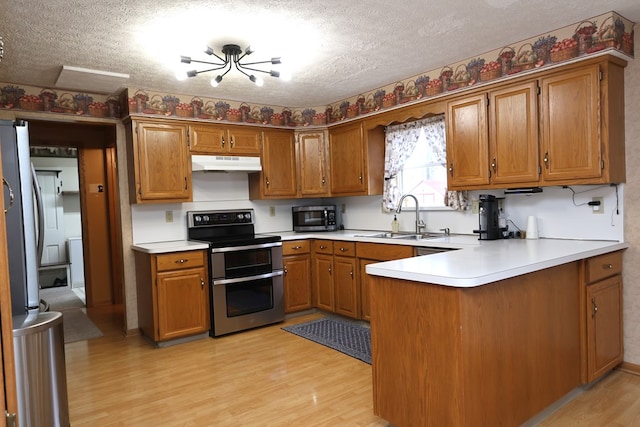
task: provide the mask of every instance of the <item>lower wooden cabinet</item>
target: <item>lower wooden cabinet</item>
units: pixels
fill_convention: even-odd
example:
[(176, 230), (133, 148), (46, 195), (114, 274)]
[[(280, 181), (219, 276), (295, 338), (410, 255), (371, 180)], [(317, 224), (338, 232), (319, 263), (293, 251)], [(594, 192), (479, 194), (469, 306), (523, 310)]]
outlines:
[(586, 285), (585, 296), (586, 342), (586, 367), (583, 371), (586, 376), (583, 381), (589, 383), (600, 377), (623, 361), (623, 346), (622, 287), (622, 251), (621, 251), (586, 259), (584, 265), (584, 273)]
[(149, 254), (135, 251), (139, 327), (145, 335), (157, 342), (161, 342), (206, 332), (210, 329), (209, 308), (209, 289), (206, 262), (207, 252), (199, 250), (161, 254)]
[(360, 318), (360, 295), (357, 278), (358, 274), (357, 264), (355, 256), (355, 242), (334, 242), (334, 291), (335, 295), (334, 302), (334, 311), (339, 314), (354, 318)]
[(366, 266), (370, 264), (397, 259), (408, 258), (413, 256), (414, 250), (413, 246), (399, 245), (393, 245), (373, 243), (357, 242), (356, 249), (359, 271), (360, 306), (361, 304), (360, 315), (361, 320), (371, 321), (369, 282), (369, 277), (366, 271)]
[(313, 279), (314, 303), (317, 308), (327, 311), (334, 312), (334, 291), (333, 268), (333, 241), (327, 240), (314, 240), (312, 244), (313, 262), (313, 267), (312, 271)]
[(284, 281), (284, 301), (285, 313), (291, 313), (306, 310), (312, 308), (311, 281), (311, 266), (310, 245), (308, 240), (302, 240), (298, 241), (289, 241), (283, 242), (283, 259)]

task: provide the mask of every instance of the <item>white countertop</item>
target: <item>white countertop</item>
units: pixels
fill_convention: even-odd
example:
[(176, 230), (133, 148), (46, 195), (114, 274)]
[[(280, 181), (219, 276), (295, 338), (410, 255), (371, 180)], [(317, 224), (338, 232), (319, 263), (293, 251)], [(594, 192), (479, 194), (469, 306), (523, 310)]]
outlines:
[(200, 250), (208, 248), (208, 244), (199, 242), (182, 240), (178, 241), (171, 241), (148, 243), (135, 244), (130, 247), (136, 251), (152, 254), (162, 253), (177, 252), (193, 250)]
[[(489, 241), (476, 241), (476, 244), (456, 244), (461, 249), (424, 256), (367, 265), (366, 272), (373, 275), (455, 287), (474, 287), (594, 256), (627, 248), (629, 244), (613, 241), (546, 239), (535, 240), (521, 239), (512, 239)], [(433, 246), (444, 246), (431, 239)]]

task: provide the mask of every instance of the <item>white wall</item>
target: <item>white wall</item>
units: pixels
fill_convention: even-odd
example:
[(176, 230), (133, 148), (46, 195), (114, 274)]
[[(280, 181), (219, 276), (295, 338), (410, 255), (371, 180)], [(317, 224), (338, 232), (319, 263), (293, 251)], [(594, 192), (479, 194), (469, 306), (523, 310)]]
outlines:
[[(138, 243), (186, 239), (186, 212), (190, 210), (253, 208), (256, 213), (256, 233), (291, 231), (291, 206), (320, 203), (336, 204), (339, 211), (339, 221), (346, 229), (373, 230), (390, 230), (393, 214), (381, 211), (381, 196), (351, 197), (324, 199), (249, 201), (248, 196), (248, 179), (246, 173), (195, 173), (193, 177), (194, 202), (181, 204), (139, 205), (132, 206), (133, 242)], [(576, 193), (575, 204), (587, 203), (593, 197), (604, 197), (604, 214), (593, 214), (590, 206), (575, 206), (570, 190), (557, 187), (544, 188), (543, 193), (531, 195), (507, 195), (504, 204), (506, 217), (524, 231), (528, 215), (537, 216), (540, 237), (623, 240), (623, 185), (619, 185), (617, 199), (615, 187), (606, 186), (580, 186), (572, 187)], [(447, 227), (452, 233), (471, 234), (478, 226), (478, 216), (470, 211), (456, 212), (449, 210), (421, 211), (421, 218), (426, 222), (428, 232)], [(413, 231), (415, 222), (415, 211), (411, 207), (398, 215), (402, 231)], [(480, 193), (492, 194), (498, 197), (505, 197), (502, 191), (470, 191), (470, 198), (477, 199)], [(172, 212), (173, 222), (167, 223), (165, 217), (166, 210)], [(275, 216), (270, 216), (269, 207), (275, 207)], [(617, 204), (619, 213), (614, 212)], [(513, 230), (513, 224), (508, 227)]]

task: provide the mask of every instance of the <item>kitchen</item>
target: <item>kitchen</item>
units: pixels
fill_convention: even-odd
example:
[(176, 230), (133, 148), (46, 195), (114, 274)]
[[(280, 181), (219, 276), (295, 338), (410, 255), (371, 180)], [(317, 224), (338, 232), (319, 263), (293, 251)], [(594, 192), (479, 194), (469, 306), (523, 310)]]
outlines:
[[(609, 188), (601, 189), (602, 193), (587, 194), (589, 201), (592, 196), (603, 197), (606, 214), (595, 217), (586, 207), (573, 207), (570, 195), (566, 189), (545, 189), (543, 195), (521, 196), (509, 196), (507, 213), (522, 227), (528, 215), (533, 211), (538, 216), (541, 236), (559, 234), (569, 237), (584, 237), (585, 228), (580, 226), (576, 218), (584, 219), (589, 222), (589, 238), (610, 238), (621, 240), (620, 236), (624, 233), (624, 240), (631, 244), (625, 255), (625, 337), (626, 348), (625, 360), (632, 364), (639, 359), (633, 355), (639, 350), (633, 348), (634, 311), (626, 308), (633, 306), (634, 264), (628, 260), (633, 258), (633, 240), (634, 228), (632, 219), (628, 217), (624, 229), (622, 220), (624, 211), (633, 212), (635, 198), (633, 194), (635, 177), (634, 154), (627, 148), (627, 182), (618, 196), (626, 201), (620, 210), (620, 215), (610, 215), (616, 203), (615, 191)], [(205, 174), (194, 174), (194, 204), (164, 204), (153, 206), (133, 206), (130, 212), (125, 208), (122, 213), (126, 243), (141, 243), (155, 241), (154, 230), (163, 229), (165, 240), (182, 240), (187, 235), (183, 219), (189, 209), (210, 209), (252, 206), (256, 211), (256, 232), (274, 232), (290, 230), (290, 213), (291, 201), (260, 201), (248, 202), (246, 175), (230, 173), (212, 177)], [(345, 206), (342, 220), (346, 228), (362, 228), (374, 230), (390, 230), (391, 216), (380, 212), (379, 196), (337, 198), (331, 201), (340, 207)], [(430, 231), (446, 227), (457, 233), (467, 233), (477, 226), (477, 216), (470, 213), (442, 212), (423, 212), (423, 217)], [(626, 125), (627, 147), (632, 147), (638, 135), (636, 110), (628, 107), (634, 102), (638, 84), (634, 72), (634, 61), (630, 61), (625, 71)], [(135, 330), (137, 316), (134, 304), (127, 304), (127, 330)], [(411, 230), (412, 212), (399, 215), (403, 230)], [(133, 275), (131, 259), (124, 255), (129, 284)], [(127, 301), (135, 301), (135, 287), (126, 286)], [(167, 223), (167, 211), (171, 212), (175, 222)], [(122, 138), (123, 130), (119, 128), (120, 139), (118, 143), (123, 144)], [(320, 200), (306, 199), (304, 203), (320, 202)], [(2, 112), (3, 116), (11, 116), (12, 112)], [(24, 113), (25, 117), (38, 115), (31, 113)], [(563, 209), (557, 209), (558, 202), (562, 204)], [(211, 192), (212, 180), (216, 188)], [(272, 206), (276, 214), (271, 216)]]

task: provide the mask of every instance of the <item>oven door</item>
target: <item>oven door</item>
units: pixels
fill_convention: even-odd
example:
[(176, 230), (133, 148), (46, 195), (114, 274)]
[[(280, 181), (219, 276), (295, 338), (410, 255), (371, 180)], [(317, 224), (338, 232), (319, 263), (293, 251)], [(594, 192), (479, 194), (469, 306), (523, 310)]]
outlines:
[(233, 279), (246, 277), (250, 277), (282, 269), (282, 242), (276, 242), (221, 248), (213, 248), (211, 251), (211, 276), (214, 280), (223, 279)]
[(283, 282), (283, 270), (278, 270), (268, 273), (248, 277), (212, 280), (212, 313), (213, 323), (212, 336), (218, 336), (265, 325), (284, 321)]

